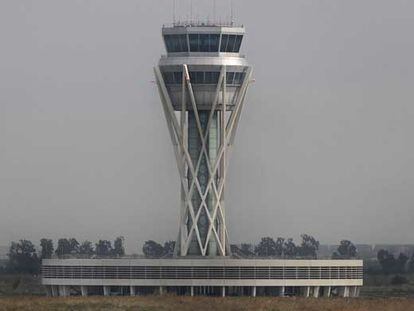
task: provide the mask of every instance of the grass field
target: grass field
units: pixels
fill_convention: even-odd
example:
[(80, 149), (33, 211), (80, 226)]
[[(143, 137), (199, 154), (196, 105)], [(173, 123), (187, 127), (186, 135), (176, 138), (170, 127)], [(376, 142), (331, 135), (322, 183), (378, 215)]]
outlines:
[(95, 297), (49, 298), (43, 297), (15, 296), (17, 297), (0, 298), (0, 310), (94, 310), (160, 310), (164, 311), (177, 310), (184, 311), (191, 310), (195, 310), (199, 311), (204, 310), (235, 310), (261, 310), (284, 311), (407, 311), (414, 310), (414, 299), (395, 298), (357, 299), (316, 299), (294, 298), (222, 298), (200, 297), (195, 298), (187, 297), (164, 296), (128, 297)]
[(244, 310), (304, 311), (395, 311), (414, 311), (414, 275), (406, 276), (410, 280), (409, 284), (397, 286), (389, 284), (392, 276), (377, 275), (366, 276), (361, 293), (362, 298), (354, 299), (322, 299), (286, 298), (275, 298), (265, 297), (251, 298), (247, 297), (237, 298), (186, 297), (166, 296), (126, 297), (95, 297), (47, 298), (43, 287), (40, 283), (40, 278), (27, 275), (0, 275), (0, 311), (5, 310), (123, 310)]

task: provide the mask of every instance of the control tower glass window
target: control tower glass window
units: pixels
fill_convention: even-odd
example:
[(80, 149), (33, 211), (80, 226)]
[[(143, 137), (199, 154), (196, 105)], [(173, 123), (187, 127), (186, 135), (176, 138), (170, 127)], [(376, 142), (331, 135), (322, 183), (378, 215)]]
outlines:
[(223, 34), (222, 37), (220, 52), (238, 53), (240, 50), (241, 45), (243, 36), (241, 35), (231, 35)]
[(188, 52), (188, 48), (187, 37), (184, 33), (183, 35), (165, 35), (164, 38), (166, 44), (167, 52), (172, 53), (184, 52)]
[[(217, 85), (220, 76), (220, 72), (215, 72), (193, 71), (189, 71), (191, 84), (196, 84)], [(163, 74), (164, 80), (167, 85), (178, 85), (182, 83), (182, 72), (164, 72)], [(227, 72), (226, 77), (227, 75), (226, 81), (227, 85), (241, 85), (243, 81), (244, 77), (244, 72)]]
[(218, 52), (219, 46), (219, 41), (220, 35), (218, 34), (190, 34), (189, 36), (190, 48), (190, 52)]

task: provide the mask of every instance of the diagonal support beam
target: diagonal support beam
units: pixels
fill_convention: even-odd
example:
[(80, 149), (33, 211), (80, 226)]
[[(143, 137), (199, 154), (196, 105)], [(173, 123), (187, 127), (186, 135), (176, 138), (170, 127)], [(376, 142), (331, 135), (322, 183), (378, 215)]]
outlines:
[[(227, 121), (227, 102), (226, 67), (222, 66), (211, 106), (204, 130), (200, 117), (193, 87), (187, 65), (183, 65), (183, 69), (181, 89), (181, 106), (176, 114), (169, 91), (158, 66), (154, 70), (165, 116), (173, 147), (181, 182), (180, 228), (177, 243), (179, 249), (175, 254), (183, 256), (187, 255), (195, 237), (201, 255), (211, 254), (210, 242), (214, 240), (219, 254), (223, 256), (229, 253), (228, 232), (225, 223), (224, 196), (224, 189), (228, 165), (229, 154), (226, 148), (232, 146), (240, 117), (251, 75), (251, 68), (247, 67), (244, 80), (231, 104), (230, 115)], [(189, 109), (193, 111), (200, 147), (197, 160), (191, 157), (187, 143), (189, 127), (187, 118)], [(217, 148), (214, 152), (214, 162), (209, 153), (209, 139), (214, 119), (218, 117)], [(208, 174), (207, 181), (200, 182), (199, 175), (203, 158), (206, 159), (202, 167), (207, 168)], [(203, 227), (203, 240), (200, 231), (199, 222), (202, 212), (207, 218), (207, 227)], [(196, 193), (198, 195), (197, 206), (193, 206), (193, 198)], [(191, 222), (189, 227), (186, 223), (188, 218)]]

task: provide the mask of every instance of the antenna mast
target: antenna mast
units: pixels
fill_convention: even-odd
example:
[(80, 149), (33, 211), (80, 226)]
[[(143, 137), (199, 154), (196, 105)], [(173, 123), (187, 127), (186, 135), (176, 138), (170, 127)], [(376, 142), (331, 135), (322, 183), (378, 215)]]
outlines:
[(232, 27), (234, 23), (233, 18), (234, 18), (233, 13), (234, 15), (233, 8), (233, 0), (230, 0), (230, 7), (231, 13), (230, 20)]
[(213, 0), (213, 23), (217, 22), (216, 21), (216, 0)]
[(173, 24), (175, 27), (176, 21), (176, 0), (173, 0)]
[(193, 0), (190, 0), (190, 24), (192, 22), (193, 18)]

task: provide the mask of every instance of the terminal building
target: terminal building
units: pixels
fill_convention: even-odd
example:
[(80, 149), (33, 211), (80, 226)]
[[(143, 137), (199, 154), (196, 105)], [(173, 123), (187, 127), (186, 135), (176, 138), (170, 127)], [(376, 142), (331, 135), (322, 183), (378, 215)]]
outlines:
[(231, 24), (178, 23), (163, 27), (162, 34), (167, 54), (161, 58), (154, 70), (163, 110), (174, 151), (180, 179), (181, 191), (179, 228), (173, 258), (157, 259), (137, 259), (131, 258), (109, 259), (45, 259), (42, 264), (42, 281), (51, 296), (84, 295), (135, 295), (172, 293), (180, 295), (243, 296), (282, 296), (329, 297), (333, 296), (356, 297), (363, 282), (363, 264), (361, 260), (260, 259), (242, 259), (233, 257), (231, 253), (226, 222), (224, 193), (229, 160), (249, 86), (252, 81), (252, 68), (240, 51), (245, 33), (244, 27)]

